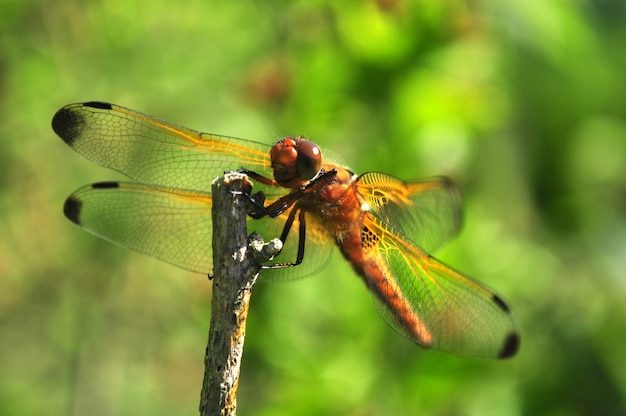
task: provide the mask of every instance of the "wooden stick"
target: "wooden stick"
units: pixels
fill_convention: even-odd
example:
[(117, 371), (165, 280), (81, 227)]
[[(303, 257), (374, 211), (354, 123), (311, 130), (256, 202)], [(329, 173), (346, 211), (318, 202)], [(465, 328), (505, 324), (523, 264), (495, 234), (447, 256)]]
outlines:
[(246, 210), (247, 200), (243, 193), (250, 193), (251, 185), (245, 174), (235, 173), (226, 173), (223, 177), (216, 180), (212, 185), (213, 205), (212, 211), (213, 231), (213, 288), (210, 327), (205, 356), (205, 371), (200, 403), (200, 415), (205, 416), (234, 416), (236, 412), (236, 398), (245, 336), (246, 322), (252, 287), (260, 270), (259, 255), (266, 260), (280, 251), (281, 245), (279, 240), (264, 246), (261, 237), (256, 236), (253, 242), (248, 242), (246, 223)]

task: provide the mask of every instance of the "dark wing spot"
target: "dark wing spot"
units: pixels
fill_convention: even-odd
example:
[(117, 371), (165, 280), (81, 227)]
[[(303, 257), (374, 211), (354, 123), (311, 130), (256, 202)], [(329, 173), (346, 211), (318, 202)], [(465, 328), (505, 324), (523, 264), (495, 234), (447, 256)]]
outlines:
[(497, 295), (493, 295), (493, 301), (504, 311), (508, 314), (510, 313), (510, 309), (506, 303), (498, 296)]
[(113, 106), (109, 103), (97, 101), (90, 101), (92, 102), (87, 102), (83, 103), (84, 106), (98, 109), (111, 110)]
[(104, 189), (119, 188), (119, 182), (110, 181), (108, 182), (101, 182), (92, 184), (91, 187), (94, 189)]
[(378, 238), (375, 233), (370, 230), (367, 226), (363, 226), (361, 233), (361, 238), (362, 244), (364, 248), (369, 249), (375, 246), (378, 242)]
[(79, 137), (83, 130), (85, 122), (84, 118), (82, 114), (74, 110), (74, 108), (68, 106), (57, 111), (52, 120), (52, 127), (55, 133), (65, 142), (70, 146), (73, 146), (74, 141)]
[(66, 199), (64, 204), (63, 211), (65, 216), (71, 221), (76, 224), (80, 225), (80, 213), (82, 208), (82, 204), (79, 200), (72, 196), (71, 196)]
[(516, 354), (519, 348), (521, 340), (518, 333), (510, 333), (507, 337), (498, 357), (502, 359), (511, 357)]

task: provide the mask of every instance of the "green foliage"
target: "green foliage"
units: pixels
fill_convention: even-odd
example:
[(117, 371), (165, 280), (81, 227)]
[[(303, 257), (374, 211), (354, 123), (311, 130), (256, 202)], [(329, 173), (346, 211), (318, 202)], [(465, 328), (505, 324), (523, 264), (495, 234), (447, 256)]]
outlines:
[(240, 415), (325, 414), (360, 415), (449, 414), (453, 415), (626, 414), (626, 220), (626, 53), (626, 3), (619, 0), (486, 2), (406, 0), (229, 2), (120, 1), (46, 2), (3, 0), (0, 7), (0, 131), (5, 145), (0, 153), (0, 369), (0, 413), (16, 415), (45, 414), (194, 414), (199, 402), (211, 292), (206, 279), (113, 246), (72, 227), (60, 213), (64, 198), (79, 186), (120, 176), (88, 163), (65, 146), (49, 128), (53, 113), (65, 103), (90, 100), (110, 101), (196, 129), (268, 142), (287, 134), (310, 136), (356, 171), (377, 170), (407, 179), (444, 173), (460, 183), (466, 202), (465, 229), (440, 255), (443, 260), (497, 289), (511, 304), (522, 327), (522, 347), (517, 357), (505, 362), (471, 361), (419, 348), (392, 331), (380, 320), (365, 288), (337, 254), (323, 274), (292, 283), (256, 285), (252, 301), (239, 398)]

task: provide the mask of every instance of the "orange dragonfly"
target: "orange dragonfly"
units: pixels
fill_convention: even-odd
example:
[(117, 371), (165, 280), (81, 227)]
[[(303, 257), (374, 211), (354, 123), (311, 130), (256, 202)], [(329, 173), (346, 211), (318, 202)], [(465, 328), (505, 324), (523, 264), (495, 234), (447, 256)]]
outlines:
[(502, 298), (480, 283), (454, 270), (430, 255), (459, 231), (461, 214), (460, 192), (450, 179), (442, 177), (406, 182), (386, 174), (374, 172), (357, 175), (343, 167), (323, 161), (319, 147), (305, 138), (285, 137), (272, 146), (242, 139), (202, 133), (119, 106), (101, 102), (69, 104), (57, 112), (52, 121), (52, 128), (68, 145), (91, 161), (125, 174), (136, 182), (102, 182), (83, 187), (69, 196), (64, 205), (65, 217), (89, 232), (115, 244), (145, 253), (184, 269), (204, 274), (212, 274), (211, 181), (228, 170), (243, 170), (256, 182), (254, 186), (263, 192), (264, 200), (251, 205), (248, 229), (268, 238), (280, 236), (284, 249), (261, 271), (261, 279), (284, 279), (311, 274), (324, 267), (332, 251), (333, 242), (373, 294), (381, 316), (395, 330), (423, 346), (463, 356), (487, 358), (507, 358), (517, 353), (521, 338), (508, 306)]

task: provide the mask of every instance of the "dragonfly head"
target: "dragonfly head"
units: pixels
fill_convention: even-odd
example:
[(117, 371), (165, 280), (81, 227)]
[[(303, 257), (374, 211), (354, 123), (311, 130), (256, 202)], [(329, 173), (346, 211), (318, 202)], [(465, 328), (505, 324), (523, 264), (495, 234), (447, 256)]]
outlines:
[(271, 161), (274, 172), (274, 178), (278, 184), (287, 188), (293, 188), (302, 185), (317, 175), (322, 167), (322, 157), (320, 148), (313, 142), (303, 138), (295, 137), (285, 137), (277, 142), (272, 148), (270, 152)]

